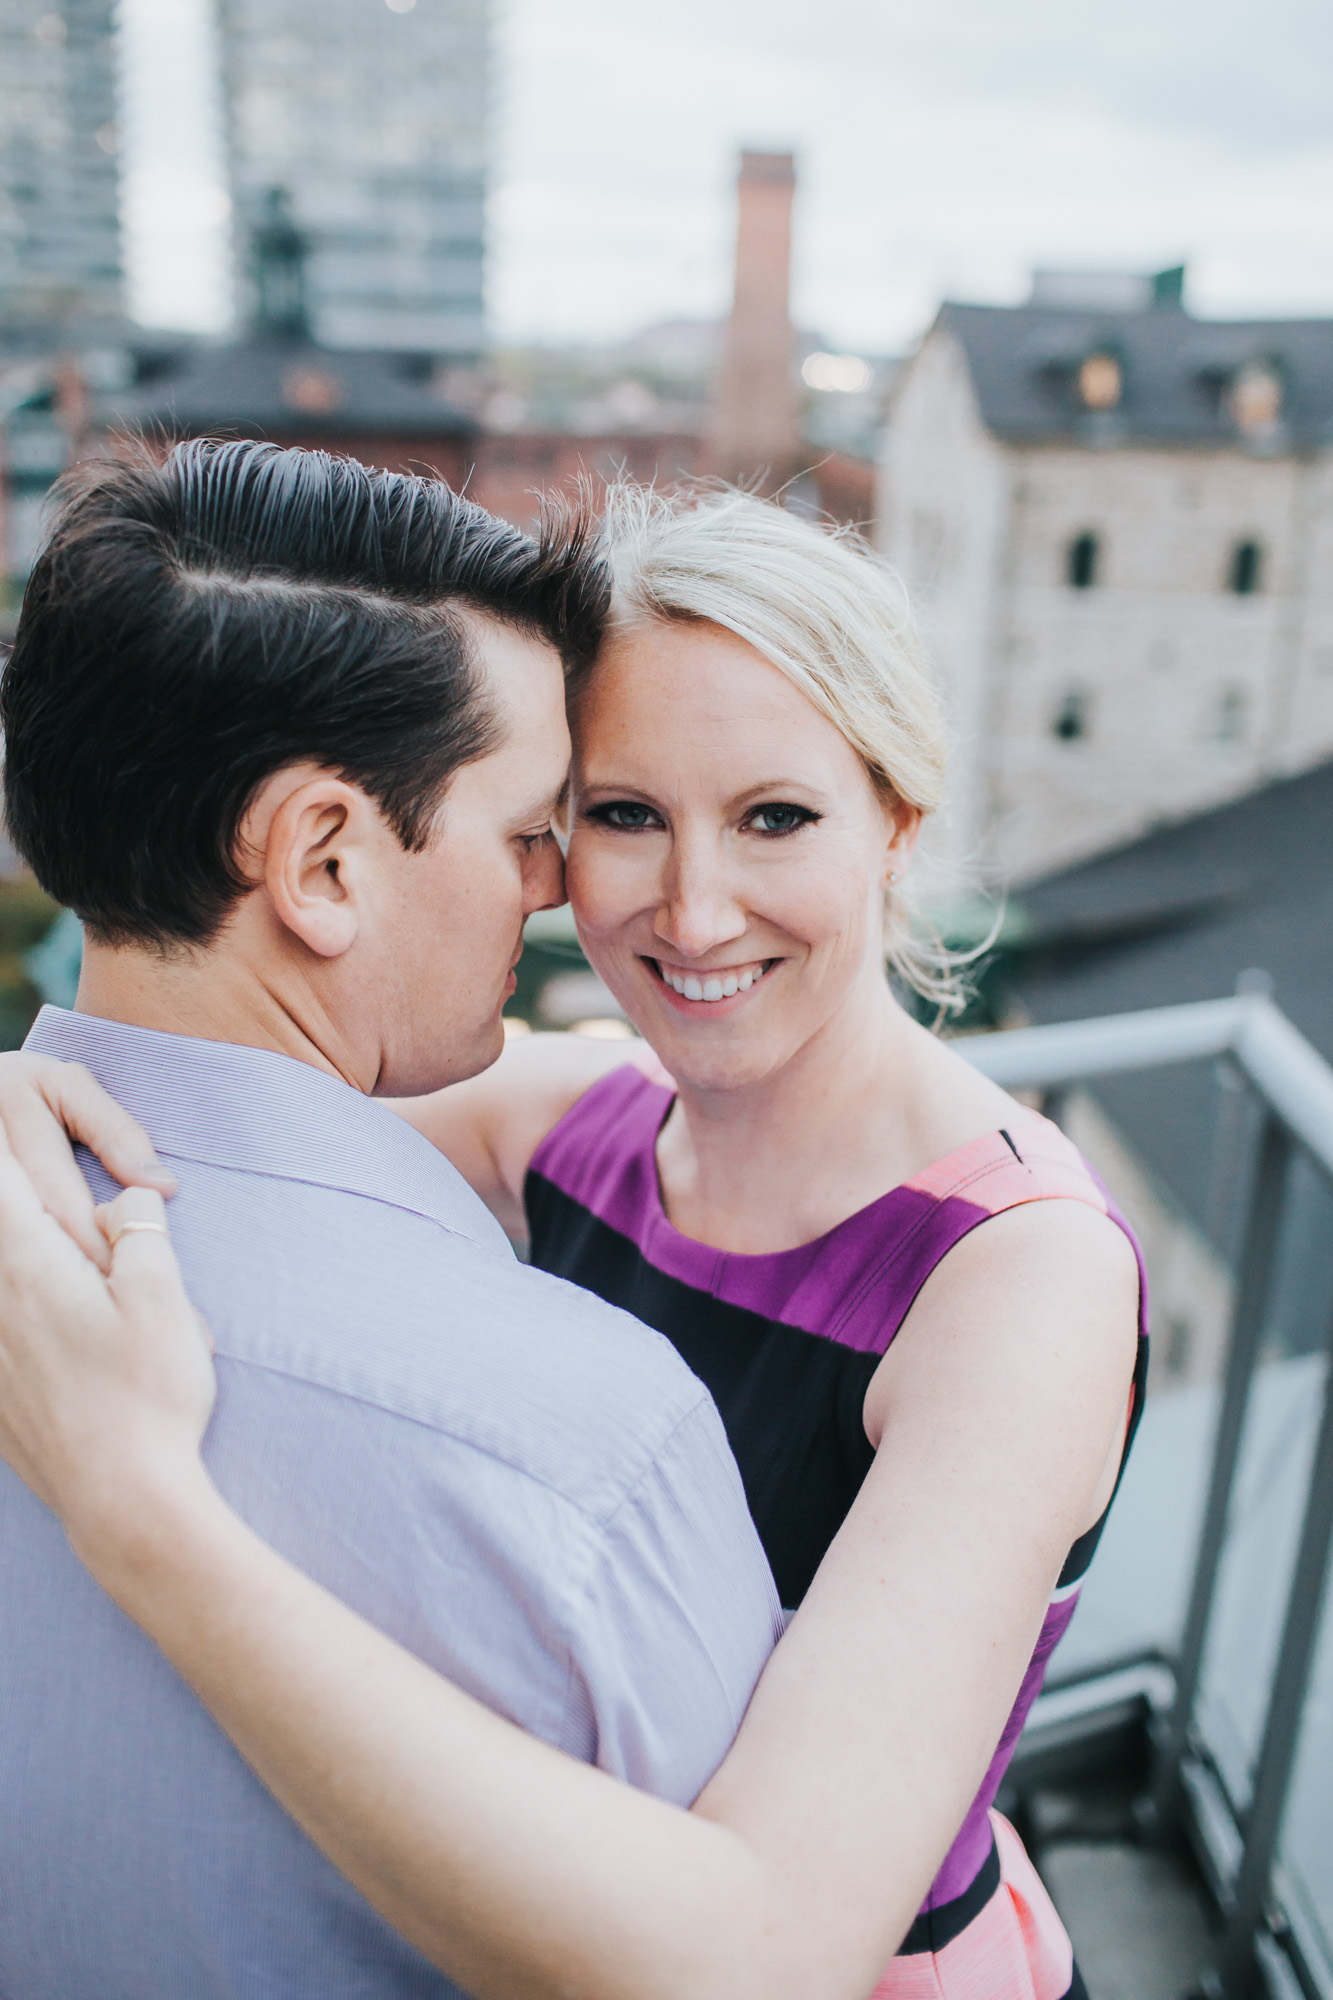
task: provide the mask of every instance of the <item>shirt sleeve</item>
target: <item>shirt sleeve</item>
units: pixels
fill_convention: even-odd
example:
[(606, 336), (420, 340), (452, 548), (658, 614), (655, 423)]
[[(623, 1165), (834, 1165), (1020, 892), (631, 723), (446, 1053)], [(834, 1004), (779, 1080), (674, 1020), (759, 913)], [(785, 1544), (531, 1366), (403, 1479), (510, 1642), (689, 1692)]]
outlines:
[(571, 1700), (599, 1768), (677, 1804), (690, 1805), (723, 1759), (739, 1727), (753, 1689), (783, 1626), (779, 1601), (720, 1417), (710, 1399), (703, 1395), (689, 1410), (596, 1539), (575, 1640)]

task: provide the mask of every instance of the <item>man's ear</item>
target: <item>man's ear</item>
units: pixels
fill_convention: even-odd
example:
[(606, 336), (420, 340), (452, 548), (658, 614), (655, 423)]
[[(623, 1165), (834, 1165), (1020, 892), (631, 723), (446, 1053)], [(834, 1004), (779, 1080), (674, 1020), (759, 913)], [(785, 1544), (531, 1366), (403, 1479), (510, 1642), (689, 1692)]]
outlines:
[(242, 846), (255, 858), (256, 870), (277, 921), (312, 951), (324, 958), (340, 957), (354, 943), (359, 931), (369, 846), (382, 831), (374, 805), (359, 788), (334, 775), (305, 766), (275, 774), (253, 803), (242, 830)]

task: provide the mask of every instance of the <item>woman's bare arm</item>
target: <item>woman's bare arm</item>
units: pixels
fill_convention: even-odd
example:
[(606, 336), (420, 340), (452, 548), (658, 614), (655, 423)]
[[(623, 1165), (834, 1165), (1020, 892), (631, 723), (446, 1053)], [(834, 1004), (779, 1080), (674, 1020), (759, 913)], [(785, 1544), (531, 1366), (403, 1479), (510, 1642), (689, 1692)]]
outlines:
[(528, 1165), (539, 1144), (590, 1087), (610, 1071), (631, 1062), (660, 1077), (662, 1070), (648, 1044), (639, 1039), (602, 1040), (580, 1035), (546, 1033), (509, 1039), (499, 1059), (480, 1075), (420, 1098), (384, 1100), (445, 1154), (511, 1234), (520, 1234), (524, 1227), (522, 1192)]
[(998, 1216), (959, 1246), (929, 1280), (871, 1393), (881, 1449), (856, 1505), (762, 1679), (734, 1748), (690, 1814), (638, 1794), (528, 1738), (437, 1677), (266, 1548), (224, 1507), (197, 1457), (207, 1406), (198, 1389), (198, 1339), (165, 1237), (137, 1233), (120, 1241), (107, 1285), (44, 1214), (14, 1161), (0, 1157), (0, 1449), (62, 1517), (83, 1560), (183, 1673), (278, 1799), (391, 1922), (479, 2000), (855, 2000), (869, 1991), (907, 1927), (980, 1781), (1013, 1701), (1067, 1547), (1094, 1515), (1118, 1446), (1132, 1362), (1137, 1280), (1125, 1241), (1093, 1211), (1051, 1202)]

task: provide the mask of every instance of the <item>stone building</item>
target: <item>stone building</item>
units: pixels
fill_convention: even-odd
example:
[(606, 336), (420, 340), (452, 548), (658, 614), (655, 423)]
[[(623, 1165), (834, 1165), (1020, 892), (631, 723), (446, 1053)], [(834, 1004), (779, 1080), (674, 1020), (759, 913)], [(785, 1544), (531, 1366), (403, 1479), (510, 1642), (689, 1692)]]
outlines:
[(122, 304), (112, 0), (0, 0), (0, 347), (25, 346), (38, 333), (45, 340), (62, 331), (77, 340), (118, 319)]
[(1203, 322), (1183, 310), (1180, 271), (1149, 277), (1040, 273), (1024, 307), (945, 306), (894, 387), (880, 468), (880, 541), (915, 593), (953, 702), (957, 743), (952, 800), (940, 841), (949, 858), (998, 881), (1036, 877), (1315, 764), (1333, 747), (1333, 321)]
[(483, 210), (486, 170), (489, 0), (219, 0), (229, 167), (238, 236), (237, 267), (244, 281), (253, 281), (247, 249), (274, 190), (282, 190), (296, 223), (310, 238), (309, 311), (314, 338), (331, 347), (416, 351), (437, 356), (472, 356), (483, 347)]

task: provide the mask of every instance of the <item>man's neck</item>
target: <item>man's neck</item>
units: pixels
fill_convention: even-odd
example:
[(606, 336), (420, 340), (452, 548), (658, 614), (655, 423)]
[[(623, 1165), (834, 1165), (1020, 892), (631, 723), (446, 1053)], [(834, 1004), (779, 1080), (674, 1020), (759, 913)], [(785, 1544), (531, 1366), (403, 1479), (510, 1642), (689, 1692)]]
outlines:
[(291, 976), (273, 977), (249, 962), (245, 955), (222, 947), (186, 950), (167, 956), (131, 947), (112, 947), (88, 941), (85, 949), (75, 1008), (77, 1012), (165, 1033), (270, 1050), (306, 1063), (367, 1092), (375, 1080), (360, 1077), (354, 1054), (337, 1032), (307, 981)]

